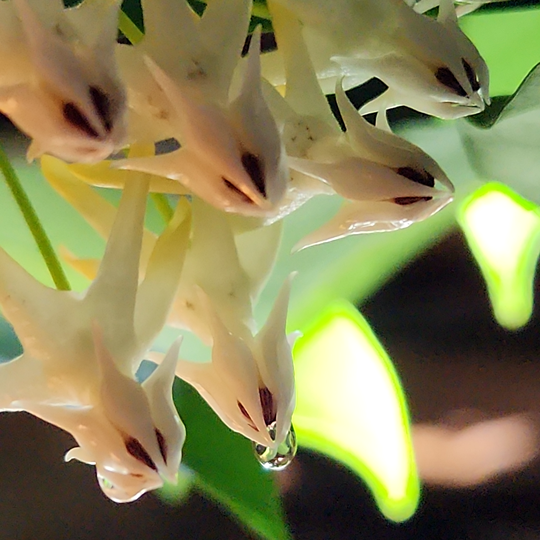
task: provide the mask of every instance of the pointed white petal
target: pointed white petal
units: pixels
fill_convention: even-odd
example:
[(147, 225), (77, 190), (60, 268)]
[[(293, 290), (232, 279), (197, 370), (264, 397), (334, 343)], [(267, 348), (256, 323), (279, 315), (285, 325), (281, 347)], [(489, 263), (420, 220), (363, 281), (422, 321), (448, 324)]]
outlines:
[(178, 287), (188, 245), (191, 221), (189, 213), (189, 202), (180, 199), (175, 215), (162, 235), (158, 238), (145, 270), (145, 277), (138, 290), (135, 316), (135, 330), (139, 341), (145, 349), (150, 346), (164, 326)]
[(260, 440), (269, 445), (271, 441), (267, 433), (263, 417), (259, 392), (261, 382), (257, 364), (253, 357), (253, 353), (247, 343), (230, 332), (216, 312), (209, 298), (203, 291), (199, 289), (200, 300), (210, 323), (213, 338), (212, 359), (212, 367), (223, 383), (236, 398), (237, 404), (227, 413), (233, 418), (242, 418), (245, 426), (246, 418), (241, 411), (240, 403), (249, 416), (256, 429), (250, 428), (251, 436), (247, 435), (253, 440)]
[(262, 356), (258, 361), (259, 371), (263, 382), (270, 391), (277, 406), (276, 444), (280, 444), (285, 438), (291, 426), (291, 420), (295, 402), (294, 372), (291, 348), (286, 333), (286, 324), (291, 284), (295, 274), (291, 274), (286, 280), (279, 293), (273, 308), (265, 324), (257, 336), (257, 340), (260, 344)]
[(337, 124), (332, 114), (327, 101), (320, 87), (304, 40), (301, 34), (302, 29), (300, 23), (293, 13), (287, 9), (279, 2), (269, 2), (273, 26), (279, 51), (283, 53), (286, 78), (286, 100), (298, 114), (306, 116), (313, 116), (332, 126)]
[(155, 427), (161, 435), (158, 441), (163, 458), (166, 464), (167, 478), (170, 482), (175, 482), (181, 459), (182, 448), (185, 438), (185, 429), (179, 417), (172, 399), (172, 391), (181, 340), (179, 337), (172, 345), (162, 361), (142, 386), (150, 405), (151, 412)]
[(26, 352), (37, 358), (45, 358), (51, 362), (55, 362), (54, 353), (58, 353), (60, 348), (58, 345), (71, 322), (70, 315), (78, 301), (70, 292), (60, 291), (47, 287), (39, 282), (7, 254), (4, 250), (0, 248), (0, 305), (4, 316), (12, 325)]
[(249, 280), (239, 261), (235, 239), (226, 216), (198, 199), (193, 199), (192, 204), (192, 233), (190, 247), (186, 256), (179, 289), (174, 302), (174, 306), (169, 320), (169, 324), (189, 329), (206, 343), (211, 343), (212, 337), (206, 312), (200, 302), (200, 298), (196, 291), (196, 286), (201, 287), (210, 297), (221, 317), (233, 332), (241, 332), (244, 327), (251, 325), (251, 305)]
[(233, 71), (239, 60), (247, 33), (251, 9), (251, 0), (213, 0), (207, 5), (199, 24), (199, 30), (201, 38), (208, 52), (206, 62), (213, 77), (215, 86), (220, 89), (228, 89), (230, 85)]
[(440, 193), (433, 188), (410, 180), (391, 168), (364, 159), (351, 157), (335, 163), (319, 163), (298, 158), (289, 158), (289, 166), (293, 169), (314, 177), (330, 184), (334, 190), (345, 198), (361, 201), (366, 200), (377, 201), (402, 197), (430, 197)]
[(105, 414), (113, 426), (115, 426), (124, 437), (126, 444), (134, 439), (134, 447), (142, 447), (146, 455), (142, 452), (136, 452), (135, 458), (142, 462), (146, 456), (150, 458), (145, 465), (157, 472), (164, 470), (166, 466), (160, 450), (154, 424), (150, 415), (149, 404), (146, 394), (138, 383), (120, 371), (103, 341), (103, 336), (98, 324), (93, 324), (93, 331), (94, 344), (96, 357), (101, 373), (101, 385), (100, 392), (101, 404)]
[[(132, 327), (135, 307), (135, 301), (139, 276), (139, 265), (149, 180), (142, 175), (139, 179), (134, 179), (125, 186), (116, 217), (96, 279), (88, 289), (85, 299), (85, 303), (91, 306), (110, 323), (104, 329), (108, 336), (114, 335), (116, 341), (120, 342), (124, 339), (129, 343), (133, 331)], [(117, 352), (113, 348), (113, 354)]]
[[(261, 86), (260, 59), (260, 27), (253, 33), (247, 58), (244, 66), (245, 70), (242, 85), (238, 94), (230, 104), (231, 119), (237, 134), (241, 163), (243, 167), (243, 175), (247, 175), (251, 181), (246, 183), (255, 187), (255, 192), (260, 200), (261, 194), (264, 202), (258, 203), (268, 207), (267, 201), (272, 205), (276, 205), (282, 198), (285, 192), (288, 175), (280, 134), (275, 121), (264, 99)], [(239, 177), (235, 177), (233, 182), (244, 191), (248, 186), (243, 187)], [(246, 192), (252, 197), (252, 191)]]
[(446, 197), (435, 198), (429, 201), (420, 201), (410, 205), (402, 206), (389, 202), (381, 202), (377, 203), (363, 202), (345, 203), (334, 217), (327, 223), (301, 240), (292, 250), (295, 251), (348, 236), (358, 234), (393, 231), (405, 228), (419, 221), (426, 219), (440, 210), (453, 199), (450, 195)]
[(453, 192), (453, 185), (445, 174), (435, 161), (419, 148), (411, 143), (395, 135), (386, 129), (380, 129), (371, 125), (361, 117), (344, 93), (342, 86), (339, 83), (336, 87), (336, 97), (339, 108), (347, 128), (347, 138), (350, 142), (357, 155), (384, 165), (395, 168), (413, 169), (422, 176), (432, 176), (431, 180), (437, 180), (446, 189)]
[(235, 235), (235, 239), (240, 265), (250, 280), (250, 295), (254, 303), (258, 297), (260, 292), (264, 286), (274, 266), (277, 257), (283, 230), (283, 221), (281, 220), (270, 225), (258, 228), (241, 234)]
[(0, 364), (0, 411), (15, 411), (24, 410), (23, 402), (28, 399), (43, 400), (50, 400), (52, 396), (50, 390), (46, 376), (43, 369), (43, 364), (27, 353), (9, 362)]
[[(254, 95), (247, 95), (241, 92), (236, 104), (231, 105), (233, 125), (223, 110), (219, 106), (204, 100), (191, 89), (180, 89), (165, 72), (149, 59), (146, 59), (147, 65), (176, 110), (181, 134), (181, 142), (200, 162), (200, 177), (195, 181), (192, 177), (191, 182), (206, 186), (207, 190), (224, 190), (224, 181), (234, 186), (228, 190), (231, 194), (238, 191), (244, 194), (244, 201), (247, 205), (254, 204), (262, 208), (269, 208), (266, 180), (278, 186), (270, 188), (273, 196), (278, 191), (283, 180), (276, 176), (281, 158), (279, 142), (274, 140), (277, 128), (264, 102), (260, 89), (260, 76), (257, 80), (258, 92)], [(258, 115), (268, 134), (256, 134), (251, 125), (253, 115)], [(251, 161), (258, 160), (252, 166), (246, 167), (244, 159), (246, 154)], [(246, 83), (249, 89), (257, 90), (251, 86), (251, 77)], [(246, 72), (257, 71), (257, 64)], [(245, 139), (253, 136), (253, 141)], [(253, 66), (253, 61), (247, 63)]]

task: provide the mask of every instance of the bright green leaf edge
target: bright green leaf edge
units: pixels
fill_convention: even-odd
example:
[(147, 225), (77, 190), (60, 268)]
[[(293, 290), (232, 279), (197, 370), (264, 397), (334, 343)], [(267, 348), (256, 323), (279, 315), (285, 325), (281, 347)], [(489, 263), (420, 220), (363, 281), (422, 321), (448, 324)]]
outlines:
[(484, 129), (490, 129), (498, 122), (504, 120), (504, 118), (513, 114), (520, 114), (525, 113), (529, 110), (540, 108), (540, 100), (530, 100), (525, 103), (520, 103), (520, 98), (524, 98), (525, 92), (532, 92), (536, 97), (540, 96), (540, 63), (537, 63), (534, 67), (527, 75), (513, 95), (507, 96), (501, 96), (494, 99), (491, 105), (481, 113), (467, 117), (466, 120), (475, 126)]
[[(364, 482), (368, 485), (381, 512), (389, 519), (396, 522), (402, 522), (408, 520), (415, 512), (418, 506), (420, 498), (420, 485), (416, 470), (416, 466), (412, 443), (407, 445), (408, 450), (407, 456), (409, 475), (406, 483), (405, 496), (402, 503), (392, 504), (385, 487), (366, 463), (353, 453), (345, 450), (338, 445), (323, 437), (318, 433), (303, 427), (301, 422), (296, 421), (295, 427), (300, 445), (329, 456), (344, 464), (362, 478)], [(309, 337), (323, 331), (329, 321), (336, 317), (346, 318), (359, 328), (384, 364), (396, 393), (407, 438), (411, 441), (410, 417), (404, 392), (397, 372), (387, 353), (378, 340), (372, 329), (356, 308), (346, 301), (338, 301), (333, 303), (308, 326), (303, 338), (297, 341), (293, 354), (297, 355), (301, 354), (302, 349), (308, 345)]]
[[(528, 315), (524, 315), (519, 322), (511, 322), (500, 315), (494, 307), (497, 303), (497, 296), (501, 284), (497, 270), (485, 260), (482, 248), (468, 224), (466, 217), (467, 208), (481, 197), (491, 192), (496, 191), (508, 197), (526, 211), (533, 212), (540, 218), (540, 207), (534, 203), (524, 198), (504, 184), (497, 182), (489, 182), (478, 189), (463, 201), (456, 214), (458, 223), (464, 232), (470, 249), (480, 269), (486, 283), (488, 295), (496, 318), (500, 325), (509, 330), (516, 330), (522, 327), (529, 321), (532, 314), (532, 301)], [(529, 287), (531, 298), (533, 295), (533, 283), (524, 283), (524, 279), (528, 276), (534, 276), (540, 250), (540, 228), (530, 241), (531, 249), (525, 250), (519, 259), (516, 269), (516, 280), (524, 288)]]

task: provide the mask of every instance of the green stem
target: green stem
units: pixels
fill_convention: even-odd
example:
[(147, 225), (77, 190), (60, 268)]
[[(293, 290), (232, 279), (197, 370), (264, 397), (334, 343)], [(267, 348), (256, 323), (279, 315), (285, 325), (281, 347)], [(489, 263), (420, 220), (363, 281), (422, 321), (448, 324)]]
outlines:
[(151, 193), (151, 198), (159, 213), (164, 221), (166, 225), (170, 222), (174, 214), (173, 210), (170, 206), (167, 198), (165, 194), (159, 193)]
[(141, 41), (144, 36), (143, 32), (136, 25), (124, 12), (120, 10), (119, 14), (119, 18), (118, 25), (120, 30), (130, 42), (134, 45)]
[(70, 290), (70, 286), (60, 262), (27, 194), (26, 193), (7, 155), (0, 145), (0, 169), (11, 192), (25, 220), (42, 256), (56, 286), (60, 290)]
[(271, 20), (271, 16), (267, 6), (265, 4), (259, 3), (254, 3), (252, 7), (252, 16), (255, 16), (264, 19)]

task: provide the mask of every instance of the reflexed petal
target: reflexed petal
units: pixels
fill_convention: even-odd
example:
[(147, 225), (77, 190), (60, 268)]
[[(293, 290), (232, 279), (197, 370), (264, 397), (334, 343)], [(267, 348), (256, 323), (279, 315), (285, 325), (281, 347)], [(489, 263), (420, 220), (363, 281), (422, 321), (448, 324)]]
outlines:
[(405, 206), (386, 201), (376, 203), (370, 202), (346, 202), (334, 217), (327, 223), (301, 240), (293, 249), (293, 251), (335, 240), (351, 235), (378, 232), (385, 232), (397, 230), (408, 227), (416, 222), (426, 219), (440, 210), (453, 200), (449, 194), (447, 197), (441, 197), (426, 201), (419, 201)]
[(165, 462), (169, 481), (175, 482), (180, 464), (182, 447), (185, 439), (185, 429), (177, 413), (172, 397), (172, 391), (181, 340), (179, 337), (171, 346), (161, 363), (142, 385), (149, 402), (155, 427), (162, 436), (158, 439), (161, 454)]
[(252, 324), (250, 289), (249, 279), (240, 263), (233, 233), (225, 215), (209, 206), (202, 201), (194, 199), (192, 203), (192, 231), (190, 248), (187, 253), (179, 287), (168, 324), (189, 329), (207, 343), (211, 343), (212, 336), (206, 311), (200, 303), (200, 297), (197, 293), (198, 286), (209, 296), (214, 307), (218, 312), (223, 321), (227, 321), (231, 331), (242, 332), (242, 328), (249, 328)]
[(184, 200), (180, 200), (174, 216), (163, 233), (159, 236), (146, 266), (144, 279), (139, 287), (135, 315), (135, 328), (140, 342), (147, 348), (151, 346), (153, 340), (165, 325), (168, 316), (179, 284), (182, 270), (188, 246), (191, 222), (189, 204)]

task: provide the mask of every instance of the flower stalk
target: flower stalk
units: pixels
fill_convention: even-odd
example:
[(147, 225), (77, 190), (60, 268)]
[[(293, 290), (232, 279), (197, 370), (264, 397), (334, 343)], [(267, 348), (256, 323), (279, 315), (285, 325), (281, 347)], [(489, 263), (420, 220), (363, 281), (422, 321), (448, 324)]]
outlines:
[(57, 289), (67, 291), (71, 288), (60, 262), (49, 238), (33, 206), (16, 173), (4, 149), (0, 145), (0, 169), (5, 179), (6, 183), (12, 194), (14, 199), (22, 214), (41, 254)]

